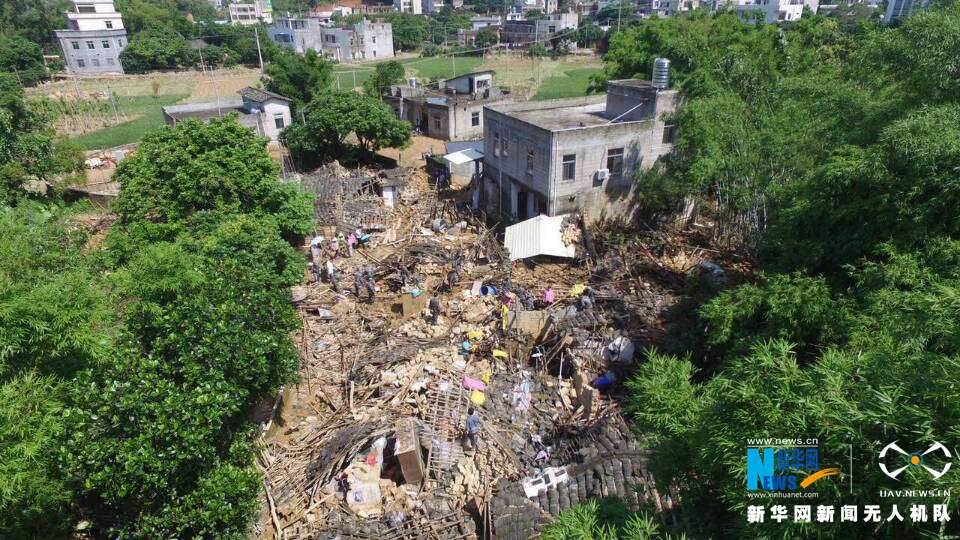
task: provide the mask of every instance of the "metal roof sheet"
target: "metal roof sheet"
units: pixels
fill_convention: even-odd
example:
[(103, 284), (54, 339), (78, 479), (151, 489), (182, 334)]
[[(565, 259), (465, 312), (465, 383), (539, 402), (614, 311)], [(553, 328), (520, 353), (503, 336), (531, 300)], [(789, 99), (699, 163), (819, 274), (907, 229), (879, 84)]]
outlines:
[(508, 249), (511, 261), (542, 255), (546, 255), (570, 258), (575, 257), (576, 249), (574, 245), (568, 246), (564, 244), (562, 236), (562, 222), (567, 215), (549, 216), (541, 215), (507, 227), (505, 231), (504, 247)]
[(484, 155), (476, 150), (471, 148), (467, 149), (445, 155), (444, 159), (453, 164), (458, 165), (482, 159)]

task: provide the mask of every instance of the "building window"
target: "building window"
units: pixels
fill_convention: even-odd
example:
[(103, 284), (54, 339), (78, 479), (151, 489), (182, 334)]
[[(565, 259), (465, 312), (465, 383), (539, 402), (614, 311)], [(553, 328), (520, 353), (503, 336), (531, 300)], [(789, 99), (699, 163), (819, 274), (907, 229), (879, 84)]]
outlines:
[(80, 48), (79, 42), (75, 41), (73, 41), (72, 43), (71, 41), (72, 48), (75, 50), (79, 50)]
[(100, 66), (100, 62), (99, 59), (92, 59), (92, 64), (94, 67), (98, 67)]
[(95, 49), (95, 45), (94, 41), (90, 40), (92, 41), (86, 41), (87, 48), (91, 50), (93, 50)]
[(499, 133), (495, 132), (494, 135), (494, 143), (493, 152), (494, 156), (499, 156), (500, 154), (500, 138)]
[(76, 7), (77, 9), (77, 13), (96, 13), (95, 6), (91, 4), (89, 5), (82, 5), (78, 4)]
[(375, 44), (376, 44), (376, 36), (372, 36), (372, 43)]
[(607, 154), (606, 168), (608, 169), (610, 177), (614, 180), (620, 180), (623, 173), (623, 166), (624, 148), (615, 148), (613, 149), (608, 149)]
[(480, 126), (480, 113), (478, 112), (473, 112), (471, 115), (471, 126), (475, 127)]
[(105, 23), (106, 29), (112, 29), (113, 27), (113, 21), (109, 20), (105, 21)]
[(676, 125), (665, 125), (664, 128), (662, 142), (664, 144), (673, 144), (675, 140), (676, 130)]
[(119, 47), (123, 47), (124, 46), (124, 42), (123, 39), (118, 39), (118, 45)]
[(78, 59), (77, 62), (77, 66), (80, 68), (84, 68), (85, 66), (85, 61), (82, 59)]
[(274, 116), (274, 120), (276, 129), (282, 129), (286, 126), (285, 125), (284, 119), (282, 114), (275, 114)]
[(527, 153), (526, 167), (526, 171), (528, 175), (532, 175), (534, 170), (534, 163), (535, 155), (534, 150), (530, 149)]
[(576, 155), (572, 154), (570, 155), (564, 155), (562, 163), (562, 172), (563, 174), (562, 179), (566, 181), (571, 181), (575, 180), (576, 162)]
[(503, 156), (508, 156), (509, 154), (509, 141), (507, 137), (504, 137), (502, 141), (502, 152)]
[(102, 40), (101, 44), (103, 49), (109, 49), (110, 47), (110, 42), (107, 40)]

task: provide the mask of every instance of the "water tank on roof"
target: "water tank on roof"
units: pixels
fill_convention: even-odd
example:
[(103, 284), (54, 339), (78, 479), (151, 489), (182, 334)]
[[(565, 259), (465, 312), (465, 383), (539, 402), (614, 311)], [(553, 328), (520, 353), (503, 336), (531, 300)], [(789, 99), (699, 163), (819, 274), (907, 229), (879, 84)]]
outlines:
[(652, 85), (656, 88), (663, 89), (669, 88), (669, 77), (670, 63), (669, 59), (663, 58), (656, 58), (654, 64), (652, 76)]

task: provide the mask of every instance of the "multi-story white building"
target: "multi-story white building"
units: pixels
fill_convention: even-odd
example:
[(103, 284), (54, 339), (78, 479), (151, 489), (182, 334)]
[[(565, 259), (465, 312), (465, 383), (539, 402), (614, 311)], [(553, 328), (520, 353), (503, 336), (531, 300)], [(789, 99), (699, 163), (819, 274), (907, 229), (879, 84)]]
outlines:
[(268, 37), (278, 45), (290, 47), (300, 53), (312, 49), (340, 63), (349, 63), (354, 61), (388, 59), (394, 57), (392, 25), (381, 21), (372, 22), (365, 19), (349, 28), (330, 28), (323, 25), (321, 20), (312, 17), (304, 18), (283, 17), (277, 19), (277, 24), (267, 28)]
[(89, 74), (122, 73), (123, 69), (119, 60), (120, 54), (127, 44), (127, 36), (120, 13), (116, 11), (112, 0), (73, 0), (74, 6), (72, 11), (66, 13), (68, 28), (54, 31), (60, 44), (68, 72), (74, 74)]
[(889, 0), (884, 17), (884, 23), (889, 25), (897, 22), (909, 16), (913, 13), (920, 10), (926, 9), (929, 4), (929, 0)]
[(808, 8), (814, 13), (818, 12), (819, 0), (717, 0), (717, 10), (726, 7), (730, 7), (743, 19), (756, 18), (768, 24), (799, 21), (802, 17), (804, 7)]
[(394, 11), (414, 14), (418, 15), (424, 12), (423, 8), (424, 0), (394, 0), (393, 4), (394, 6)]
[(663, 0), (659, 2), (659, 6), (665, 12), (667, 16), (675, 16), (680, 13), (696, 10), (702, 5), (710, 5), (710, 4), (696, 0)]
[(271, 0), (254, 0), (250, 3), (240, 3), (234, 2), (229, 5), (230, 20), (232, 24), (247, 25), (252, 25), (260, 23), (268, 24), (272, 24), (273, 20), (273, 13)]

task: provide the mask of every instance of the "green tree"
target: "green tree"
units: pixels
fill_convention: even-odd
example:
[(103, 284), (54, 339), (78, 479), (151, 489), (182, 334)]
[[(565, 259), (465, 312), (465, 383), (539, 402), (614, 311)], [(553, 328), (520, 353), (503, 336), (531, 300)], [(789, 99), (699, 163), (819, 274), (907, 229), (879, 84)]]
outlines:
[(33, 86), (41, 79), (47, 77), (47, 71), (43, 63), (42, 51), (40, 46), (24, 38), (16, 36), (6, 36), (0, 35), (0, 72), (12, 72), (23, 86)]
[(265, 67), (265, 74), (263, 82), (266, 89), (294, 100), (294, 109), (308, 105), (311, 101), (329, 89), (332, 81), (332, 64), (310, 48), (302, 56), (290, 49), (283, 48), (274, 55), (272, 62)]
[(377, 64), (373, 75), (364, 82), (363, 86), (368, 95), (379, 97), (390, 88), (390, 86), (402, 81), (405, 73), (404, 66), (399, 62), (394, 60)]
[(590, 47), (595, 45), (601, 41), (605, 35), (605, 33), (600, 26), (594, 23), (584, 23), (578, 27), (576, 40), (579, 47)]
[(39, 376), (29, 371), (0, 383), (0, 477), (0, 533), (6, 538), (67, 538), (69, 530), (69, 506), (72, 496), (57, 468), (56, 451), (65, 434), (60, 397), (62, 390), (53, 378)]
[(166, 31), (148, 30), (133, 35), (120, 55), (120, 60), (126, 73), (145, 73), (152, 70), (165, 70), (176, 69), (192, 65), (194, 61), (194, 53), (188, 46), (186, 41), (181, 35)]
[(539, 58), (547, 56), (549, 53), (546, 48), (543, 44), (538, 42), (530, 45), (527, 51), (527, 56), (534, 58)]
[(295, 123), (283, 130), (281, 138), (299, 162), (307, 166), (349, 156), (352, 148), (347, 142), (348, 135), (354, 135), (360, 143), (358, 148), (365, 155), (384, 147), (404, 147), (410, 142), (411, 128), (409, 123), (397, 119), (390, 108), (371, 96), (349, 92), (331, 92), (323, 95), (315, 100), (307, 107), (305, 124)]
[(72, 8), (72, 3), (67, 0), (6, 0), (0, 4), (0, 33), (10, 36), (19, 35), (36, 44), (40, 45), (45, 53), (60, 54), (59, 47), (54, 35), (54, 29), (66, 28), (66, 20), (63, 14)]
[(474, 44), (478, 48), (486, 48), (499, 43), (499, 37), (498, 33), (488, 27), (484, 27), (477, 31)]
[(179, 230), (179, 223), (204, 210), (276, 216), (282, 235), (290, 237), (308, 232), (312, 211), (308, 199), (291, 184), (280, 182), (278, 166), (265, 151), (266, 139), (256, 136), (233, 117), (212, 120), (209, 124), (190, 120), (179, 123), (174, 127), (166, 127), (145, 136), (136, 153), (123, 161), (114, 174), (114, 179), (122, 185), (114, 207), (123, 224), (144, 228), (148, 224), (167, 229), (163, 236)]
[(643, 512), (631, 512), (621, 500), (610, 497), (602, 499), (587, 501), (562, 512), (545, 529), (542, 536), (543, 540), (651, 540), (657, 538), (669, 539), (671, 535), (663, 535), (655, 519)]

